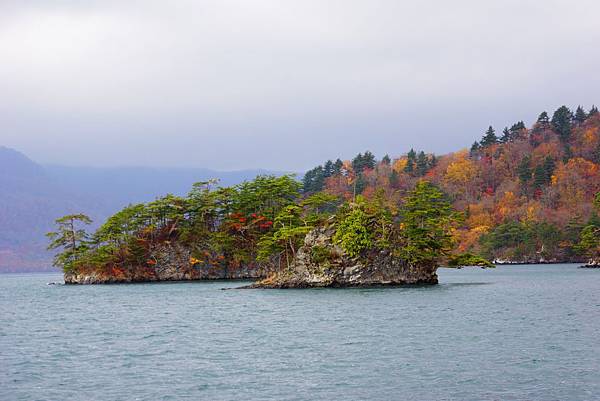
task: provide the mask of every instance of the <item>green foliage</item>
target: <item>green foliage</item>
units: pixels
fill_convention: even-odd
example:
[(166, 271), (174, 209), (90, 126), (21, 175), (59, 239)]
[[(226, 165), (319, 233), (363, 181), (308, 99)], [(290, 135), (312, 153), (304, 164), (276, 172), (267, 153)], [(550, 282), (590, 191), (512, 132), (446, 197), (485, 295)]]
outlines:
[(472, 145), (470, 149), (470, 157), (473, 158), (477, 155), (481, 148), (481, 144), (480, 146), (479, 142), (475, 141)]
[(367, 207), (365, 200), (362, 196), (357, 196), (356, 201), (348, 205), (348, 210), (343, 213), (341, 218), (338, 223), (336, 232), (332, 240), (338, 244), (352, 257), (357, 257), (365, 250), (370, 249), (373, 245), (373, 239), (371, 230), (369, 228), (369, 217), (366, 211)]
[(317, 192), (323, 190), (327, 174), (322, 166), (318, 166), (306, 172), (303, 178), (302, 183), (302, 188), (304, 193), (312, 193)]
[(530, 180), (532, 175), (531, 164), (531, 157), (527, 154), (521, 161), (518, 167), (517, 171), (519, 179), (522, 185), (526, 185), (529, 181)]
[(125, 242), (139, 231), (145, 225), (147, 217), (145, 205), (141, 204), (136, 205), (130, 205), (108, 218), (106, 222), (95, 232), (93, 239), (95, 243), (100, 243), (107, 242), (117, 246)]
[(462, 253), (464, 254), (452, 255), (448, 258), (448, 263), (449, 267), (456, 267), (458, 268), (468, 266), (478, 266), (484, 268), (493, 268), (496, 266), (486, 259), (478, 255), (471, 253)]
[(482, 147), (486, 147), (490, 146), (499, 142), (494, 130), (492, 126), (489, 126), (488, 130), (485, 133), (480, 143)]
[[(579, 241), (575, 244), (574, 249), (580, 255), (595, 259), (600, 259), (600, 220), (597, 215), (594, 214), (586, 226), (581, 231), (579, 237)], [(600, 192), (595, 194), (594, 201), (594, 206), (596, 211), (600, 212)]]
[(409, 152), (407, 154), (407, 163), (404, 169), (405, 172), (410, 174), (414, 172), (415, 168), (416, 160), (416, 152), (411, 148)]
[(91, 219), (87, 216), (83, 214), (69, 214), (55, 220), (56, 231), (50, 232), (46, 234), (50, 241), (47, 249), (62, 249), (62, 251), (55, 256), (53, 265), (62, 268), (65, 272), (73, 270), (76, 262), (89, 248), (88, 240), (89, 236), (86, 231), (78, 226), (91, 224)]
[(352, 167), (355, 173), (358, 174), (362, 173), (366, 169), (373, 169), (375, 166), (375, 157), (370, 151), (366, 151), (363, 156), (360, 152), (352, 161)]
[(581, 106), (578, 106), (576, 110), (575, 114), (573, 118), (574, 121), (581, 124), (582, 123), (586, 120), (588, 116), (587, 114)]
[(484, 255), (491, 258), (495, 255), (501, 255), (506, 258), (519, 259), (536, 254), (545, 257), (556, 253), (565, 235), (555, 226), (548, 223), (528, 224), (512, 221), (500, 225), (496, 227), (489, 233), (483, 236), (480, 241), (483, 247), (483, 251)]
[(571, 136), (571, 123), (573, 119), (573, 115), (567, 106), (562, 106), (554, 112), (551, 122), (553, 128), (559, 136), (563, 142), (567, 142)]
[(586, 257), (595, 258), (600, 258), (600, 226), (591, 224), (584, 227), (580, 235), (579, 241), (574, 247), (575, 251), (579, 254)]
[(433, 264), (438, 262), (443, 257), (449, 254), (453, 246), (451, 231), (459, 221), (459, 215), (455, 213), (445, 195), (436, 187), (427, 181), (419, 181), (414, 190), (409, 193), (401, 209), (402, 220), (400, 233), (403, 243), (401, 254), (411, 264), (429, 263)]
[(429, 168), (429, 160), (423, 151), (420, 151), (418, 154), (416, 164), (416, 172), (418, 176), (424, 176)]
[(323, 264), (327, 262), (331, 257), (332, 256), (330, 251), (328, 247), (322, 246), (318, 246), (318, 245), (311, 248), (311, 261), (316, 264)]
[(232, 209), (245, 215), (253, 213), (258, 213), (263, 214), (272, 220), (282, 208), (293, 203), (299, 196), (301, 184), (290, 175), (285, 175), (280, 177), (270, 176), (258, 176), (255, 180), (245, 182), (234, 187), (236, 193), (232, 202)]

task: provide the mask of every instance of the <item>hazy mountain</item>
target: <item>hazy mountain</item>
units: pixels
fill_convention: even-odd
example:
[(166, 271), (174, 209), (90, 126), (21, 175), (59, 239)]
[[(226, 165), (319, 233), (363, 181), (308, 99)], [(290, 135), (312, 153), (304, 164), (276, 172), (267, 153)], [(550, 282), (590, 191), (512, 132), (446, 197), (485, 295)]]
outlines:
[(18, 151), (0, 146), (0, 271), (50, 270), (51, 254), (45, 250), (46, 240), (44, 234), (52, 228), (54, 219), (67, 213), (84, 212), (96, 222), (100, 222), (129, 203), (148, 201), (167, 193), (186, 194), (194, 182), (215, 178), (220, 180), (221, 185), (232, 185), (270, 172), (263, 169), (223, 172), (198, 168), (157, 168), (135, 167), (106, 168), (72, 167), (52, 165), (44, 166), (34, 162)]

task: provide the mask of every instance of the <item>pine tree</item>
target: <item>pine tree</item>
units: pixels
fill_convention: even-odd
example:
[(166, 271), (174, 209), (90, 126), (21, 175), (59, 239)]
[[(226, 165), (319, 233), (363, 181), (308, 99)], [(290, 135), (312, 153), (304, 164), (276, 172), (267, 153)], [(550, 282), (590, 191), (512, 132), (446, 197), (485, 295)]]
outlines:
[(543, 168), (545, 176), (545, 184), (551, 183), (550, 182), (555, 169), (556, 165), (554, 158), (551, 156), (547, 156), (544, 161)]
[(512, 125), (510, 129), (510, 131), (514, 133), (518, 133), (518, 131), (525, 130), (526, 128), (525, 123), (522, 121), (518, 121), (518, 122)]
[(323, 190), (325, 182), (325, 178), (324, 170), (322, 166), (318, 166), (315, 170), (315, 172), (312, 185), (312, 192), (318, 192)]
[(457, 223), (457, 215), (444, 194), (432, 184), (426, 181), (419, 181), (414, 190), (409, 193), (401, 210), (403, 228), (402, 233), (402, 241), (404, 245), (401, 251), (402, 255), (410, 264), (425, 263), (435, 265), (442, 258), (447, 255), (452, 247), (452, 229)]
[(415, 169), (416, 157), (416, 152), (411, 147), (411, 149), (407, 154), (407, 163), (404, 169), (405, 172), (409, 173), (413, 173)]
[(386, 165), (390, 165), (391, 164), (391, 160), (389, 156), (389, 155), (386, 154), (382, 159), (382, 161), (381, 159), (382, 164)]
[(470, 157), (472, 158), (476, 156), (481, 148), (479, 142), (475, 141), (472, 145), (470, 149)]
[(574, 120), (575, 121), (580, 124), (584, 122), (587, 118), (587, 115), (583, 108), (580, 106), (578, 106), (575, 113)]
[(334, 173), (334, 169), (333, 162), (330, 160), (328, 160), (325, 164), (323, 168), (324, 172), (324, 177), (326, 178), (332, 176)]
[(535, 189), (539, 189), (543, 187), (546, 183), (546, 173), (543, 166), (542, 165), (538, 165), (534, 170), (533, 177), (533, 185)]
[(372, 169), (375, 167), (376, 163), (375, 156), (370, 151), (366, 151), (363, 156), (363, 162), (364, 168)]
[(594, 116), (598, 114), (599, 113), (598, 108), (594, 105), (593, 105), (590, 110), (588, 114), (588, 117)]
[(398, 174), (393, 168), (389, 176), (390, 186), (391, 188), (395, 188), (398, 186), (399, 180), (399, 176)]
[(511, 141), (511, 133), (508, 128), (509, 127), (505, 127), (503, 130), (503, 134), (499, 141), (502, 143), (507, 143)]
[(522, 184), (526, 184), (531, 178), (532, 173), (531, 168), (531, 159), (528, 155), (523, 158), (518, 167), (517, 172), (520, 180)]
[(363, 157), (362, 153), (360, 153), (356, 155), (352, 161), (352, 167), (355, 173), (358, 174), (362, 173), (364, 166)]
[(343, 164), (342, 160), (338, 158), (335, 162), (333, 168), (334, 166), (333, 172), (334, 170), (334, 175), (340, 174), (343, 166)]
[(563, 142), (568, 142), (570, 138), (571, 134), (571, 123), (573, 119), (573, 115), (571, 111), (566, 106), (562, 106), (554, 112), (551, 122), (553, 128), (557, 133)]
[(487, 130), (482, 139), (480, 143), (482, 147), (487, 147), (495, 144), (498, 143), (498, 139), (492, 126), (489, 126), (488, 130)]
[(315, 173), (315, 169), (311, 169), (306, 172), (302, 180), (303, 186), (303, 191), (304, 193), (308, 193), (312, 192), (312, 185)]
[(427, 173), (429, 162), (428, 164), (428, 159), (426, 155), (423, 151), (420, 151), (417, 157), (416, 166), (416, 171), (418, 176), (423, 176)]
[(549, 121), (549, 117), (547, 112), (545, 111), (544, 111), (538, 116), (537, 123), (546, 125)]
[(88, 225), (93, 222), (87, 215), (81, 214), (72, 214), (58, 218), (55, 222), (57, 227), (56, 231), (45, 234), (51, 241), (47, 249), (63, 249), (60, 253), (55, 256), (53, 265), (61, 268), (66, 272), (74, 269), (74, 265), (80, 255), (88, 250), (89, 246), (88, 242), (89, 236), (84, 229), (77, 227), (81, 225)]

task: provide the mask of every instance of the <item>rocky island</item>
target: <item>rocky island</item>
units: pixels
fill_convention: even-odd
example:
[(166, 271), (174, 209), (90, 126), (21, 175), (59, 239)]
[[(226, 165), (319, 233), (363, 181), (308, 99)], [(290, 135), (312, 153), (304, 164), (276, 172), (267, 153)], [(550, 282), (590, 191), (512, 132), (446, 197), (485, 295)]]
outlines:
[(91, 223), (86, 215), (69, 215), (57, 220), (58, 230), (50, 234), (52, 248), (62, 247), (63, 251), (56, 256), (55, 264), (64, 268), (66, 284), (92, 284), (224, 279), (259, 279), (252, 287), (281, 288), (324, 286), (345, 287), (437, 283), (436, 269), (442, 264), (454, 266), (473, 265), (493, 267), (491, 263), (473, 254), (460, 254), (455, 251), (453, 232), (461, 219), (440, 189), (422, 179), (398, 204), (390, 202), (380, 192), (369, 199), (359, 195), (348, 201), (329, 194), (319, 193), (303, 197), (298, 192), (298, 183), (290, 176), (277, 177), (261, 177), (233, 188), (210, 189), (211, 182), (196, 184), (186, 199), (169, 195), (148, 204), (131, 205), (110, 218), (91, 235), (77, 225)]

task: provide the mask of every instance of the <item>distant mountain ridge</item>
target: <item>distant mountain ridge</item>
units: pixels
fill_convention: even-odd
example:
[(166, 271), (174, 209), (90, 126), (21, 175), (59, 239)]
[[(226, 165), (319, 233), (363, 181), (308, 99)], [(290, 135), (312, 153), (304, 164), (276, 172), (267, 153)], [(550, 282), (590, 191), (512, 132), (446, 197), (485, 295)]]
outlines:
[(182, 195), (188, 192), (194, 182), (217, 178), (221, 185), (232, 185), (251, 179), (260, 174), (284, 174), (261, 169), (222, 172), (203, 168), (171, 168), (125, 167), (100, 168), (92, 167), (76, 167), (38, 164), (22, 153), (10, 148), (0, 146), (0, 272), (15, 271), (36, 271), (51, 270), (51, 254), (46, 251), (46, 239), (44, 235), (52, 228), (54, 219), (68, 213), (85, 212), (98, 224), (129, 203), (145, 202), (165, 193)]

